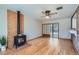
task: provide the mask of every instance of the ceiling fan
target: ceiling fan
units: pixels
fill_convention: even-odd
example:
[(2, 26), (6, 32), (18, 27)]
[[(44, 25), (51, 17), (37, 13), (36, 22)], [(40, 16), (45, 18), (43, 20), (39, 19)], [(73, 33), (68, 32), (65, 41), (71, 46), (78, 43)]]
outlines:
[(51, 10), (47, 10), (40, 12), (45, 15), (42, 17), (47, 17), (47, 18), (52, 16), (53, 15), (57, 14), (57, 12), (51, 12)]

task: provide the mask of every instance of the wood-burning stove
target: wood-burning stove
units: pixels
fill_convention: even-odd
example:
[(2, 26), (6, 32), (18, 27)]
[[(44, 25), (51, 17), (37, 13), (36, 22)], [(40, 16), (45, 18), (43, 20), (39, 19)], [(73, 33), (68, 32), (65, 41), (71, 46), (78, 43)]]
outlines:
[(22, 36), (16, 35), (18, 36), (14, 36), (14, 47), (17, 48), (25, 44), (26, 44), (26, 35), (20, 35)]
[(14, 47), (17, 48), (25, 44), (26, 44), (26, 35), (25, 35), (21, 33), (20, 32), (20, 11), (17, 11), (17, 34), (18, 35), (14, 36)]

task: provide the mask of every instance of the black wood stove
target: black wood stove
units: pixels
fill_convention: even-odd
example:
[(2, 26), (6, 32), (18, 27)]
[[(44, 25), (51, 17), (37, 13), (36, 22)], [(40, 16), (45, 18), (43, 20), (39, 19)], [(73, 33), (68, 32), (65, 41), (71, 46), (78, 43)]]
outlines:
[(18, 35), (14, 36), (14, 47), (17, 48), (25, 44), (26, 44), (26, 35), (25, 35), (21, 33), (20, 32), (20, 11), (17, 11), (17, 34)]
[(25, 44), (26, 44), (26, 35), (20, 35), (22, 36), (18, 35), (16, 36), (14, 36), (14, 47), (17, 48)]

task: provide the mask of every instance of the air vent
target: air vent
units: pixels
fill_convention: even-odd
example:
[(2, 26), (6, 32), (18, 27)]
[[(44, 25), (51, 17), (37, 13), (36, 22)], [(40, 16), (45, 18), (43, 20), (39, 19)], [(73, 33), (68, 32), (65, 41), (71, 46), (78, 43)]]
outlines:
[(60, 7), (56, 8), (56, 10), (60, 10), (64, 8), (63, 7)]

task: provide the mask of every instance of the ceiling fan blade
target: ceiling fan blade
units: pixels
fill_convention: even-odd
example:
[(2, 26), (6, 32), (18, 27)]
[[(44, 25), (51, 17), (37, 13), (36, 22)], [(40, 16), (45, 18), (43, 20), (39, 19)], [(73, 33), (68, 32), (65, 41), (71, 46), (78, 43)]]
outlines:
[(44, 13), (46, 12), (42, 11), (43, 14), (46, 14)]
[(58, 13), (56, 12), (54, 13), (50, 13), (50, 15), (54, 15)]

